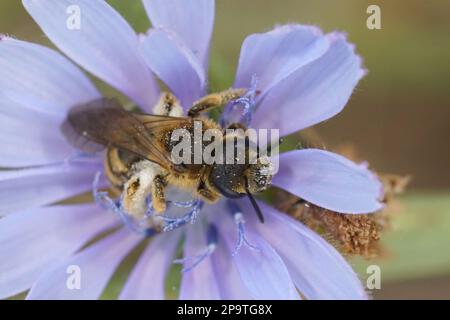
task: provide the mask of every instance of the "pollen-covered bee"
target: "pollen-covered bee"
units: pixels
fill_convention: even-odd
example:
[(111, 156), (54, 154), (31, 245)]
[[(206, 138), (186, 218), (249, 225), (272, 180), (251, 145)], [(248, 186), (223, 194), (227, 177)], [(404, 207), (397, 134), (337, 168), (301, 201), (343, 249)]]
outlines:
[[(123, 209), (129, 214), (137, 218), (142, 217), (147, 209), (147, 200), (149, 196), (155, 212), (162, 213), (166, 208), (165, 188), (170, 185), (189, 191), (194, 197), (210, 203), (215, 202), (223, 196), (229, 198), (236, 198), (248, 195), (261, 221), (263, 217), (252, 195), (267, 188), (271, 182), (271, 162), (267, 156), (259, 156), (257, 148), (251, 147), (248, 138), (241, 135), (230, 134), (216, 122), (202, 115), (202, 113), (224, 105), (246, 93), (244, 89), (230, 89), (223, 92), (208, 95), (193, 104), (186, 117), (182, 117), (182, 109), (178, 101), (171, 93), (163, 93), (153, 110), (155, 114), (146, 114), (127, 111), (114, 99), (100, 99), (72, 108), (62, 126), (62, 132), (71, 144), (82, 151), (92, 153), (107, 148), (104, 163), (105, 172), (114, 193), (121, 196)], [(173, 152), (177, 142), (173, 140), (174, 131), (182, 129), (192, 136), (198, 123), (203, 133), (209, 130), (217, 130), (223, 133), (219, 142), (224, 145), (231, 139), (234, 149), (242, 140), (246, 144), (245, 161), (202, 163), (196, 163), (191, 156), (187, 161), (177, 162), (173, 161)], [(202, 142), (201, 151), (210, 144)], [(249, 161), (252, 156), (255, 161)]]

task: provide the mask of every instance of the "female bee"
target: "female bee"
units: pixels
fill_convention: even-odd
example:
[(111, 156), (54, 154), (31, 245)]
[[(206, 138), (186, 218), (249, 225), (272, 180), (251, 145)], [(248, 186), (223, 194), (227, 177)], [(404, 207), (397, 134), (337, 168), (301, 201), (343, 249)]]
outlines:
[[(189, 109), (187, 117), (182, 117), (182, 109), (176, 98), (171, 93), (163, 93), (155, 107), (153, 115), (127, 111), (114, 99), (99, 99), (86, 104), (76, 106), (71, 110), (62, 126), (62, 131), (68, 141), (77, 148), (85, 152), (97, 152), (107, 147), (104, 163), (105, 172), (114, 193), (121, 196), (124, 211), (134, 217), (141, 218), (147, 210), (147, 197), (151, 197), (153, 207), (156, 212), (161, 213), (166, 209), (165, 188), (170, 185), (189, 191), (194, 197), (210, 203), (215, 202), (222, 197), (235, 198), (248, 195), (261, 221), (263, 217), (252, 195), (267, 188), (271, 182), (271, 164), (268, 158), (258, 156), (257, 148), (250, 148), (249, 139), (241, 135), (230, 134), (216, 122), (200, 114), (223, 105), (246, 94), (244, 89), (230, 89), (223, 92), (208, 95), (198, 101)], [(219, 130), (224, 133), (220, 142), (225, 145), (232, 139), (233, 149), (244, 140), (247, 147), (245, 154), (246, 161), (199, 163), (193, 161), (173, 162), (172, 152), (176, 144), (172, 138), (175, 130), (181, 129), (194, 136), (195, 127), (199, 122), (203, 134), (207, 130)], [(201, 151), (209, 144), (202, 142)], [(252, 156), (256, 161), (249, 161)]]

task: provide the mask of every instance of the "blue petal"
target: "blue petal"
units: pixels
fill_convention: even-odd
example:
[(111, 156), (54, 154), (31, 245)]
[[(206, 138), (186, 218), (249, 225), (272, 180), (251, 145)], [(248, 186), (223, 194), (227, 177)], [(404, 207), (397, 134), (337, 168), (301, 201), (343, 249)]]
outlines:
[[(8, 97), (25, 108), (35, 110), (42, 113), (54, 116), (62, 120), (71, 106), (99, 98), (100, 94), (91, 82), (79, 69), (63, 56), (55, 51), (39, 45), (6, 37), (2, 37), (0, 41), (0, 94)], [(2, 113), (6, 106), (1, 105)]]
[(34, 166), (54, 163), (63, 161), (76, 151), (70, 146), (69, 146), (60, 132), (60, 121), (51, 115), (29, 109), (5, 96), (0, 91), (0, 167), (15, 167)]
[[(179, 299), (184, 300), (208, 300), (221, 299), (218, 285), (216, 277), (219, 276), (214, 273), (210, 257), (206, 257), (201, 263), (189, 271), (183, 273), (182, 278), (179, 296)], [(188, 228), (184, 249), (184, 257), (186, 258), (193, 257), (204, 251), (208, 247), (206, 232), (205, 228), (199, 220), (198, 222)]]
[(353, 213), (357, 214), (374, 212), (380, 210), (383, 206), (380, 201), (383, 192), (381, 183), (374, 174), (367, 169), (365, 165), (358, 165), (339, 155), (326, 151), (314, 149), (304, 149), (282, 153), (279, 157), (280, 166), (279, 171), (273, 178), (273, 184), (309, 202), (330, 210), (342, 213)]
[[(128, 96), (135, 102), (144, 109), (151, 110), (158, 97), (158, 90), (156, 83), (146, 65), (140, 51), (138, 37), (129, 25), (106, 1), (92, 0), (22, 0), (25, 8), (54, 44), (68, 56), (87, 70), (108, 83)], [(66, 10), (78, 5), (80, 16), (80, 29), (67, 28), (72, 15), (77, 15), (76, 10), (71, 13)]]
[(64, 163), (62, 164), (35, 168), (16, 170), (0, 171), (0, 216), (19, 211), (57, 202), (90, 190), (94, 178), (95, 172), (99, 170), (99, 164), (72, 164)]
[(300, 68), (315, 60), (324, 54), (329, 47), (329, 42), (319, 29), (311, 26), (293, 25), (285, 25), (276, 28), (266, 33), (254, 34), (247, 37), (242, 45), (238, 67), (236, 76), (235, 87), (249, 87), (253, 76), (255, 76), (258, 82), (258, 89), (262, 91), (260, 97), (265, 95), (271, 88)]
[(180, 239), (180, 231), (172, 231), (155, 237), (148, 246), (140, 258), (133, 270), (120, 294), (120, 299), (129, 300), (151, 300), (156, 299), (161, 300), (165, 298), (165, 287), (166, 275), (173, 261), (176, 249)]
[[(260, 206), (267, 220), (263, 225), (251, 217), (254, 226), (268, 242), (272, 245), (282, 258), (296, 286), (307, 299), (366, 299), (367, 295), (359, 279), (350, 266), (338, 252), (320, 236), (297, 221), (259, 201)], [(246, 206), (247, 210), (252, 210), (251, 206)]]
[[(258, 250), (244, 245), (232, 259), (240, 275), (241, 280), (244, 285), (253, 299), (300, 299), (287, 269), (284, 263), (280, 257), (270, 244), (265, 241), (259, 234), (247, 227), (246, 233), (249, 240)], [(224, 238), (229, 251), (232, 252), (235, 248), (237, 236), (235, 227), (232, 219), (228, 216), (224, 216), (220, 221), (219, 228), (222, 238)]]
[(365, 70), (363, 70), (361, 58), (355, 54), (353, 45), (349, 44), (344, 36), (336, 32), (327, 36), (330, 46), (326, 53), (319, 58), (303, 66), (281, 81), (269, 91), (259, 106), (253, 118), (252, 126), (259, 128), (279, 128), (282, 136), (298, 131), (328, 119), (340, 112), (347, 103), (358, 82), (365, 74)]
[(205, 70), (207, 69), (209, 44), (213, 29), (215, 0), (192, 0), (188, 1), (182, 0), (143, 0), (145, 8), (153, 26), (158, 28), (161, 27), (173, 31), (190, 49), (197, 57), (202, 64)]
[(172, 31), (161, 29), (152, 29), (144, 39), (142, 45), (145, 58), (148, 65), (155, 74), (169, 87), (185, 108), (190, 107), (194, 101), (198, 99), (204, 94), (205, 88), (205, 72), (202, 65), (192, 51), (182, 43)]
[(252, 299), (252, 296), (247, 288), (242, 281), (238, 270), (233, 262), (231, 253), (222, 237), (219, 238), (219, 243), (215, 252), (211, 257), (215, 274), (216, 274), (217, 281), (220, 292), (221, 298), (225, 300), (247, 300)]
[[(125, 257), (143, 238), (123, 228), (99, 241), (78, 253), (70, 257), (64, 259), (53, 267), (47, 269), (45, 273), (41, 275), (37, 281), (32, 287), (27, 297), (30, 300), (46, 300), (50, 299), (67, 300), (83, 300), (98, 299), (118, 266)], [(70, 266), (76, 266), (80, 272), (80, 289), (67, 286), (70, 279), (68, 272)]]
[(53, 265), (71, 254), (80, 248), (90, 239), (109, 228), (117, 221), (113, 216), (106, 213), (94, 205), (83, 205), (55, 206), (29, 210), (0, 219), (0, 299), (17, 294), (30, 288), (33, 283), (39, 276)]

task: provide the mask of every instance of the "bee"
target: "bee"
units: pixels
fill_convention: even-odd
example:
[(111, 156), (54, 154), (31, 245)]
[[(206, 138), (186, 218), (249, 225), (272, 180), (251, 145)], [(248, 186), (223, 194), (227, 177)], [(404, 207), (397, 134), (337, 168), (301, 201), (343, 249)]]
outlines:
[[(60, 128), (69, 143), (81, 151), (89, 153), (98, 152), (106, 149), (104, 161), (105, 174), (110, 183), (112, 192), (117, 196), (121, 196), (122, 206), (127, 214), (137, 218), (143, 217), (147, 209), (149, 197), (154, 210), (161, 215), (166, 209), (166, 188), (171, 185), (192, 193), (194, 198), (213, 203), (224, 197), (231, 198), (249, 197), (261, 222), (265, 220), (252, 194), (265, 190), (270, 186), (272, 177), (270, 173), (271, 163), (267, 156), (258, 156), (257, 147), (250, 147), (249, 139), (241, 135), (230, 134), (215, 121), (202, 115), (206, 112), (224, 105), (244, 95), (246, 91), (242, 89), (229, 89), (222, 92), (208, 95), (195, 102), (185, 117), (177, 99), (170, 93), (164, 91), (153, 110), (154, 114), (126, 111), (116, 99), (103, 98), (73, 107)], [(244, 139), (247, 147), (245, 155), (247, 160), (243, 163), (211, 163), (187, 161), (179, 163), (173, 161), (172, 152), (175, 146), (172, 136), (175, 130), (181, 129), (193, 136), (195, 124), (201, 123), (202, 133), (210, 129), (222, 131), (220, 143), (225, 145), (231, 138), (233, 147)], [(256, 161), (249, 162), (250, 156), (255, 157)], [(202, 150), (209, 144), (202, 142)]]

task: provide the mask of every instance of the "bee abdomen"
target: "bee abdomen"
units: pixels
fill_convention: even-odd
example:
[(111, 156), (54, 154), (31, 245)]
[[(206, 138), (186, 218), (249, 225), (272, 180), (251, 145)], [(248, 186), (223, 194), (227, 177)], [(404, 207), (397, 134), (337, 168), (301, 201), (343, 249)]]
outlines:
[(108, 147), (105, 159), (105, 162), (104, 166), (105, 170), (105, 174), (110, 182), (112, 186), (118, 189), (122, 189), (124, 185), (128, 180), (130, 176), (130, 170), (133, 164), (141, 159), (130, 152), (124, 151), (114, 147)]

